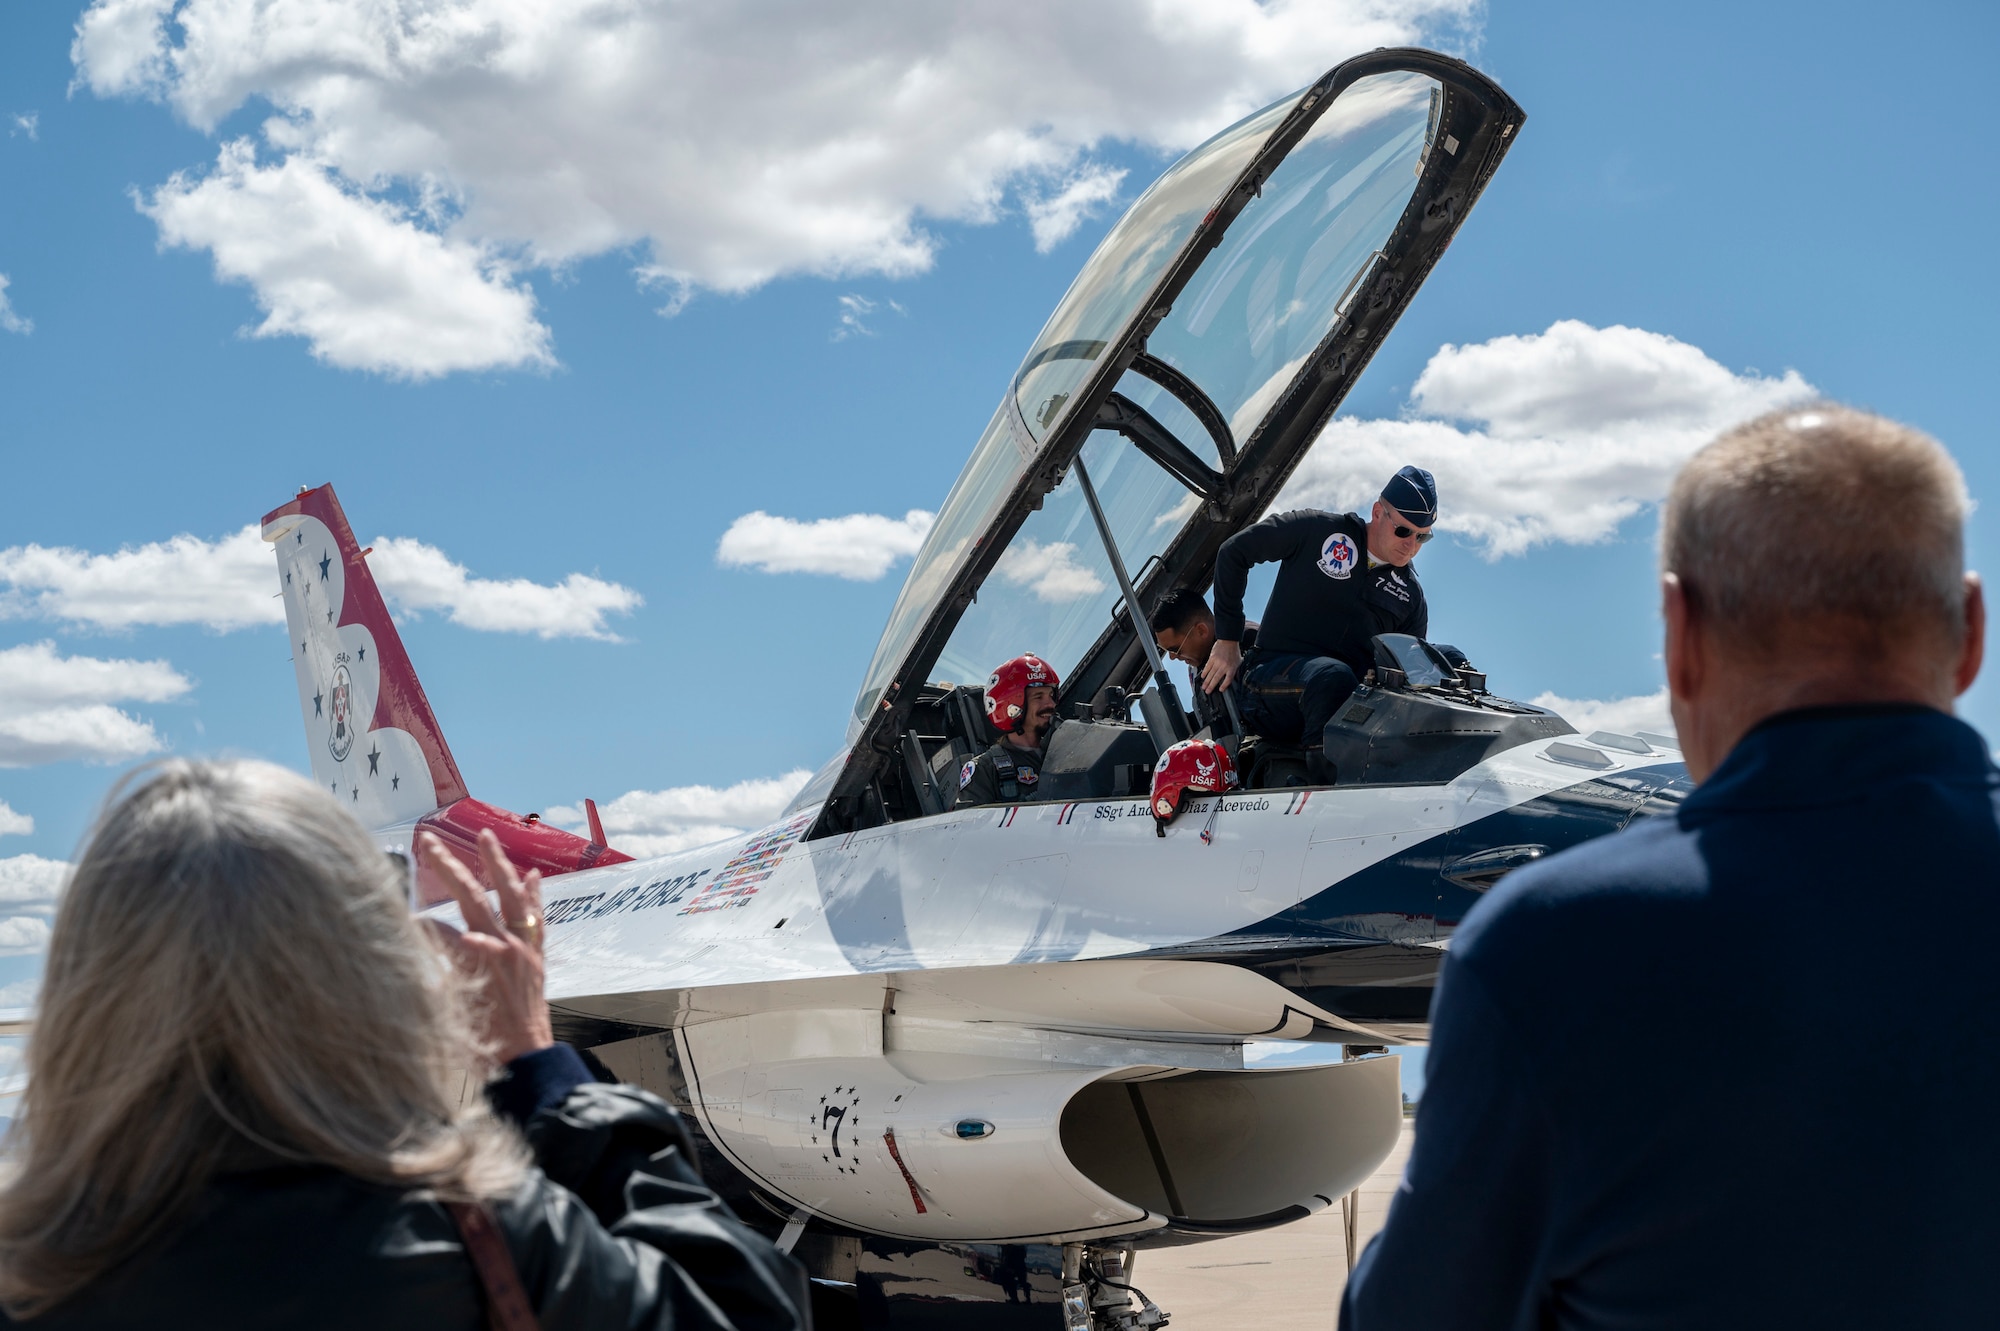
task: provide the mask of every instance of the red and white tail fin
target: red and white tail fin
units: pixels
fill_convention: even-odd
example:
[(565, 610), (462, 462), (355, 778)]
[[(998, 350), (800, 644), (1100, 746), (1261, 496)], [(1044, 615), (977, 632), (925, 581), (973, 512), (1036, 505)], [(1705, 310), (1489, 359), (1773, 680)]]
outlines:
[(305, 491), (263, 518), (262, 535), (275, 548), (311, 762), (316, 779), (368, 826), (379, 830), (412, 822), (466, 797), (466, 787), (367, 564), (330, 484)]
[[(275, 547), (311, 761), (316, 779), (391, 847), (407, 853), (418, 831), (433, 833), (464, 861), (475, 863), (480, 833), (494, 831), (506, 856), (520, 869), (554, 875), (628, 861), (633, 857), (608, 848), (594, 805), (588, 802), (592, 840), (471, 798), (366, 562), (330, 484), (306, 491), (265, 517), (262, 536)], [(445, 898), (443, 884), (420, 872), (415, 883), (421, 905)]]

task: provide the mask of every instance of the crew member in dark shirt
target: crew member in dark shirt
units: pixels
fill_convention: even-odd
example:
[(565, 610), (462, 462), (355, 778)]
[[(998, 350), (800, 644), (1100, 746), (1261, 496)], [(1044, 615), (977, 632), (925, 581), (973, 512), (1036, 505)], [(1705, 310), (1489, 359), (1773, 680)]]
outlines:
[[(1196, 729), (1207, 728), (1215, 735), (1235, 733), (1222, 691), (1211, 691), (1204, 685), (1201, 674), (1216, 640), (1214, 616), (1202, 594), (1190, 587), (1175, 588), (1162, 599), (1148, 623), (1161, 654), (1188, 665)], [(1243, 629), (1241, 643), (1245, 651), (1253, 650), (1259, 625), (1249, 621)]]
[[(1304, 746), (1316, 782), (1332, 781), (1319, 757), (1325, 726), (1372, 666), (1372, 637), (1382, 633), (1428, 634), (1428, 609), (1411, 561), (1431, 536), (1437, 510), (1436, 482), (1429, 471), (1406, 465), (1389, 481), (1366, 521), (1356, 515), (1305, 509), (1273, 515), (1227, 539), (1217, 555), (1214, 587), (1216, 639), (1203, 672), (1203, 685), (1210, 690), (1229, 687), (1242, 675), (1245, 726), (1256, 734)], [(1253, 652), (1245, 656), (1243, 598), (1251, 565), (1267, 562), (1281, 563)]]
[(982, 754), (965, 761), (960, 770), (955, 808), (1000, 802), (1016, 803), (1038, 799), (1045, 744), (1056, 719), (1056, 693), (1061, 684), (1055, 669), (1031, 653), (1004, 662), (988, 680), (983, 697), (987, 719), (1002, 737)]
[(1991, 1324), (2000, 1172), (2000, 969), (1987, 954), (2000, 934), (2000, 780), (1982, 736), (1950, 713), (1982, 664), (1985, 613), (1977, 576), (1963, 572), (1964, 482), (1944, 450), (1912, 429), (1822, 403), (1754, 421), (1697, 453), (1676, 480), (1661, 522), (1666, 682), (1693, 792), (1679, 808), (1507, 875), (1455, 931), (1437, 995), (1414, 1148), (1386, 1224), (1348, 1282), (1340, 1324), (1348, 1331), (1427, 1331), (1446, 1328), (1957, 1328)]

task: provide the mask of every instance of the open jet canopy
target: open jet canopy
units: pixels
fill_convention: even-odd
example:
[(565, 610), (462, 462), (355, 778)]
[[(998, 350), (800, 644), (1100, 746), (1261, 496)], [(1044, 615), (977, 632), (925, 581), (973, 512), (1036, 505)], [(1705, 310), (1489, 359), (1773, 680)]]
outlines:
[[(1059, 669), (1065, 702), (1139, 682), (1149, 667), (1119, 582), (1127, 572), (1143, 608), (1175, 585), (1207, 586), (1220, 543), (1261, 516), (1421, 285), (1510, 146), (1525, 114), (1498, 86), (1462, 62), (1420, 49), (1383, 49), (1345, 62), (1305, 89), (1226, 129), (1169, 168), (1109, 231), (1033, 345), (943, 506), (898, 598), (857, 697), (846, 755), (802, 793), (799, 804), (826, 798), (819, 833), (865, 822), (866, 793), (897, 755), (911, 709), (927, 685), (980, 684), (999, 661), (1032, 650)], [(1124, 569), (1105, 552), (1106, 528)]]

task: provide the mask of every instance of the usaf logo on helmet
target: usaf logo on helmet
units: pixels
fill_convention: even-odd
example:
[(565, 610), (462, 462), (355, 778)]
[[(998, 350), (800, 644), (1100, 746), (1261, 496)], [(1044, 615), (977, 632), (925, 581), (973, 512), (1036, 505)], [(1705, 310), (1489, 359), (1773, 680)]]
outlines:
[(1337, 579), (1345, 579), (1350, 576), (1358, 561), (1358, 549), (1353, 539), (1344, 533), (1335, 532), (1323, 544), (1318, 566), (1327, 576)]

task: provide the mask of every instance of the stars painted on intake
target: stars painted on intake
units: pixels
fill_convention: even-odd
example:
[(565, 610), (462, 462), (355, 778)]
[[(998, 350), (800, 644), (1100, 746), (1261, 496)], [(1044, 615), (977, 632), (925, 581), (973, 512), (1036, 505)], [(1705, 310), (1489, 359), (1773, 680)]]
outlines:
[(367, 756), (369, 763), (369, 775), (373, 777), (379, 775), (378, 765), (380, 754), (378, 745), (371, 745), (371, 750)]
[(302, 544), (303, 540), (303, 532), (301, 531), (296, 534), (296, 539), (299, 544)]
[(357, 655), (359, 660), (366, 660), (367, 649), (365, 647), (357, 648)]
[(323, 552), (323, 558), (319, 562), (320, 576), (322, 581), (329, 581), (328, 571), (331, 563), (330, 553)]
[[(820, 1133), (826, 1133), (828, 1150), (822, 1152), (822, 1163), (830, 1164), (836, 1172), (858, 1174), (858, 1161), (852, 1156), (860, 1119), (853, 1112), (858, 1106), (860, 1098), (857, 1087), (836, 1086), (831, 1093), (820, 1097), (816, 1125), (812, 1117), (808, 1118), (808, 1127), (817, 1127), (818, 1131), (811, 1134), (814, 1146), (820, 1144)], [(842, 1127), (848, 1129), (847, 1150), (843, 1152)], [(843, 1097), (847, 1103), (839, 1103)]]
[(292, 584), (293, 580), (293, 576), (291, 571), (287, 569), (285, 576), (285, 581), (288, 586)]
[(326, 613), (326, 619), (328, 623), (331, 623), (333, 619), (333, 612), (331, 608), (329, 608)]
[(358, 786), (352, 789), (352, 797), (353, 801), (358, 802)]
[(315, 717), (323, 716), (323, 692), (316, 692), (312, 699), (315, 709)]
[(392, 775), (392, 790), (399, 789), (400, 775)]

